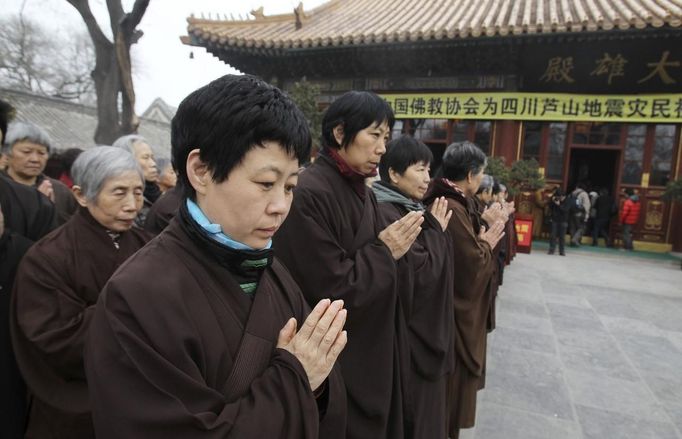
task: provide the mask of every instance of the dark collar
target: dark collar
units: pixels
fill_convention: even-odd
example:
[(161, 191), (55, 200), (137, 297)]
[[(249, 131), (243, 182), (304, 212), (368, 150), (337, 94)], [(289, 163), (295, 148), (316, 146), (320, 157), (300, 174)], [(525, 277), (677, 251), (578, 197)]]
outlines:
[(206, 253), (224, 267), (234, 274), (251, 279), (255, 276), (259, 278), (263, 271), (272, 264), (273, 256), (273, 249), (251, 250), (236, 250), (221, 244), (211, 238), (195, 220), (191, 216), (188, 210), (185, 202), (182, 202), (179, 209), (178, 220), (180, 227), (189, 235), (191, 240), (196, 243), (199, 248)]
[(341, 157), (337, 151), (331, 148), (324, 148), (320, 154), (319, 159), (325, 160), (334, 167), (336, 168), (341, 175), (350, 185), (354, 191), (361, 199), (365, 199), (368, 189), (365, 183), (366, 178), (370, 178), (376, 176), (376, 171), (367, 175), (361, 174), (349, 166), (345, 160)]

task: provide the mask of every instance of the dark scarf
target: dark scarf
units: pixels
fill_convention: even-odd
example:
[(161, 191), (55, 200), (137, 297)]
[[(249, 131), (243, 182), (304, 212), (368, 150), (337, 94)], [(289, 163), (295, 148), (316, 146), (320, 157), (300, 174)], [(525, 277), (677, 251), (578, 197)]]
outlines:
[(143, 195), (146, 200), (153, 204), (160, 197), (162, 193), (158, 186), (155, 182), (145, 181), (145, 186)]
[(373, 182), (372, 188), (378, 203), (389, 203), (401, 205), (408, 211), (425, 211), (424, 206), (419, 202), (413, 200), (406, 195), (396, 187), (388, 183), (381, 181)]
[(376, 170), (369, 174), (361, 174), (349, 166), (345, 160), (341, 157), (337, 151), (332, 148), (326, 148), (321, 151), (320, 157), (329, 161), (337, 168), (339, 172), (348, 182), (356, 194), (363, 200), (365, 199), (368, 189), (365, 183), (366, 178), (370, 178), (376, 176), (377, 174)]
[(186, 202), (182, 202), (179, 209), (179, 223), (182, 228), (199, 247), (211, 255), (221, 265), (232, 273), (244, 292), (252, 298), (256, 290), (261, 277), (264, 270), (272, 264), (273, 258), (273, 249), (253, 250), (237, 250), (221, 244), (210, 237), (205, 231), (192, 217), (187, 208)]

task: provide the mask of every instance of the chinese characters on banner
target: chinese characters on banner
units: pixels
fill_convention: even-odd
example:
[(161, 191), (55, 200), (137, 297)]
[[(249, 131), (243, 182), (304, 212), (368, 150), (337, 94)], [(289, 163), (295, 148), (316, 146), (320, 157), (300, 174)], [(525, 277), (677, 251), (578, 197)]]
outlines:
[(522, 253), (530, 253), (531, 248), (532, 244), (532, 233), (533, 221), (529, 220), (515, 219), (515, 228), (517, 236), (517, 250)]
[[(474, 92), (469, 93), (419, 94), (381, 94), (393, 109), (396, 118), (431, 119), (475, 119), (569, 121), (641, 122), (682, 123), (682, 94), (646, 95), (591, 95), (540, 93), (490, 93)], [(610, 74), (618, 75), (616, 70)]]

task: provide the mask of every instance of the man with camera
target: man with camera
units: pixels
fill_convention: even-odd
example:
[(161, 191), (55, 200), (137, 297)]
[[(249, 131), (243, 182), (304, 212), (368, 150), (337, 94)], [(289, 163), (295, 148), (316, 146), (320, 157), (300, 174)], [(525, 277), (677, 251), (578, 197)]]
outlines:
[(565, 257), (564, 242), (568, 224), (569, 207), (566, 196), (558, 186), (554, 191), (551, 200), (549, 204), (551, 225), (550, 246), (548, 254), (554, 254), (556, 243), (557, 240), (559, 244), (559, 254)]

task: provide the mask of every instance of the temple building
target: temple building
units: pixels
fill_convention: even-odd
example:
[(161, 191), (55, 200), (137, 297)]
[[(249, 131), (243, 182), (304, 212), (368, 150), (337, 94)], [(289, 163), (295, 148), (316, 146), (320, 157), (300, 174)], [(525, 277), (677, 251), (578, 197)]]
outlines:
[[(503, 157), (508, 165), (519, 159), (537, 159), (549, 190), (558, 185), (571, 190), (580, 181), (619, 195), (627, 186), (636, 190), (642, 201), (642, 214), (635, 232), (636, 248), (664, 251), (682, 251), (682, 207), (661, 198), (666, 184), (682, 175), (680, 130), (682, 126), (682, 0), (382, 0), (332, 0), (309, 11), (301, 4), (290, 14), (266, 16), (262, 8), (252, 11), (250, 19), (188, 18), (188, 35), (181, 37), (185, 44), (203, 47), (224, 62), (245, 73), (254, 74), (285, 89), (304, 78), (321, 87), (321, 106), (348, 90), (371, 90), (383, 96), (392, 106), (397, 118), (394, 133), (411, 133), (432, 148), (437, 167), (446, 146), (455, 140), (472, 140), (492, 156)], [(525, 193), (520, 196), (519, 214), (530, 215), (538, 208), (534, 194)], [(616, 238), (619, 228), (613, 223), (611, 232)]]

